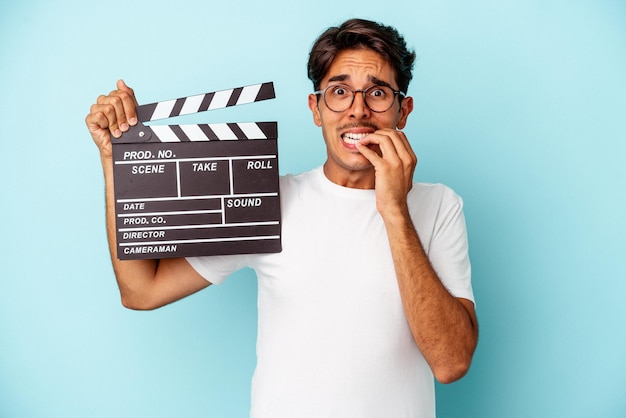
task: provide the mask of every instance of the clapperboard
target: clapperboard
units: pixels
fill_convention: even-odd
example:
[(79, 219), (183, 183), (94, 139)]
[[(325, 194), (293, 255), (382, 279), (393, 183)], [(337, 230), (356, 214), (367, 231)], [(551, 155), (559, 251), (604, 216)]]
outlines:
[(117, 244), (117, 258), (122, 259), (152, 259), (191, 256), (281, 252), (281, 237), (277, 137), (277, 122), (261, 122), (171, 125), (143, 125), (147, 122), (275, 98), (273, 83), (269, 82), (137, 106), (138, 124), (118, 138), (112, 138), (113, 150)]

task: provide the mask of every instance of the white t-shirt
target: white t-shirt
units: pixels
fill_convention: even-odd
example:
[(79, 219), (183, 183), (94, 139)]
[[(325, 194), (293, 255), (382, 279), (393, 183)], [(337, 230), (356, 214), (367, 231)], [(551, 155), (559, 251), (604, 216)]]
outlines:
[[(307, 173), (280, 178), (283, 252), (274, 254), (200, 257), (187, 259), (205, 279), (217, 284), (234, 271), (245, 266), (253, 267), (258, 277), (258, 319), (257, 364), (252, 383), (252, 417), (259, 418), (377, 418), (384, 417), (431, 418), (435, 416), (434, 383), (433, 375), (413, 339), (403, 310), (387, 236), (381, 216), (376, 210), (374, 190), (363, 190), (341, 187), (329, 181), (320, 167)], [(460, 198), (444, 185), (416, 183), (409, 195), (409, 206), (414, 224), (435, 271), (452, 295), (473, 300), (465, 225)]]

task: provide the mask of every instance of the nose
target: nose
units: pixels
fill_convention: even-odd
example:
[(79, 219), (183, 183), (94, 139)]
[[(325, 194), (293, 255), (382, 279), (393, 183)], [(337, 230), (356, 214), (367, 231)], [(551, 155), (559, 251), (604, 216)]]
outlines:
[(350, 118), (361, 119), (367, 118), (371, 115), (371, 111), (365, 101), (364, 95), (364, 91), (357, 91), (354, 93), (354, 97), (352, 105), (349, 109), (350, 113)]

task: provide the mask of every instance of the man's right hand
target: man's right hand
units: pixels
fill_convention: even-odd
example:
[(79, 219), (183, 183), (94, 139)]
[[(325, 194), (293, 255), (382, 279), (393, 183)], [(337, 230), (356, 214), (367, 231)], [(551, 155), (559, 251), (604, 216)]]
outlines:
[(120, 79), (117, 83), (117, 88), (108, 95), (99, 96), (86, 117), (85, 121), (93, 139), (100, 151), (105, 182), (106, 194), (106, 212), (107, 234), (112, 263), (120, 291), (123, 305), (132, 309), (154, 309), (185, 297), (210, 285), (184, 258), (133, 260), (122, 260), (117, 259), (114, 186), (111, 137), (119, 138), (131, 126), (137, 125), (136, 108), (137, 104), (133, 90)]
[(111, 136), (118, 138), (132, 126), (137, 125), (137, 120), (136, 109), (137, 103), (134, 92), (131, 88), (126, 85), (123, 80), (118, 80), (117, 85), (117, 89), (106, 95), (99, 96), (96, 103), (91, 106), (90, 112), (86, 117), (85, 121), (88, 128), (95, 143), (98, 147), (102, 157), (111, 157), (112, 153), (111, 140)]

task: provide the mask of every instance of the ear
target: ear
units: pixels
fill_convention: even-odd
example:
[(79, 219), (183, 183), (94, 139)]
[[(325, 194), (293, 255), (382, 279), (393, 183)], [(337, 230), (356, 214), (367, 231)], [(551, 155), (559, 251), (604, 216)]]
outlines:
[(316, 94), (309, 94), (308, 99), (308, 105), (313, 115), (313, 119), (316, 126), (321, 127), (322, 123), (321, 117), (318, 104), (318, 98)]
[(402, 100), (401, 105), (398, 121), (396, 125), (397, 129), (403, 129), (406, 125), (409, 114), (413, 111), (413, 107), (414, 105), (412, 97), (408, 96)]

